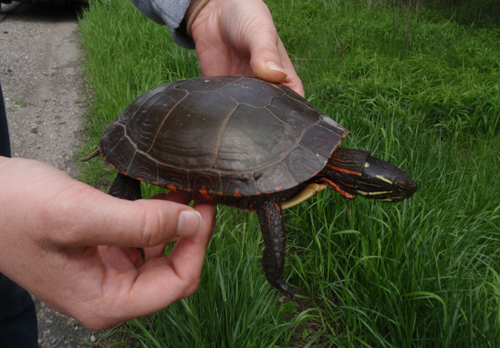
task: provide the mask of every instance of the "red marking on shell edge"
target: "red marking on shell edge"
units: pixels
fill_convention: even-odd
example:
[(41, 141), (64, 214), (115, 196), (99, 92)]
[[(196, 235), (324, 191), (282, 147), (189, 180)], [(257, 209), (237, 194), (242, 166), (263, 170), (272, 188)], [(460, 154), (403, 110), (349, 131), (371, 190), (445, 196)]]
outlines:
[(313, 169), (309, 166), (304, 163), (301, 165), (306, 168), (310, 171), (313, 171)]
[[(276, 180), (274, 180), (275, 190), (278, 191), (282, 190), (280, 185), (278, 181)], [(283, 178), (283, 181), (286, 183), (284, 184), (288, 184), (288, 181), (287, 180)]]
[(328, 144), (332, 143), (326, 139), (317, 137), (315, 137), (317, 136), (313, 137), (313, 139), (328, 143)]
[(213, 198), (209, 195), (208, 194), (206, 188), (206, 187), (204, 184), (201, 189), (199, 191), (205, 199), (212, 200)]
[(167, 187), (170, 191), (177, 192), (177, 188), (173, 185), (167, 185)]

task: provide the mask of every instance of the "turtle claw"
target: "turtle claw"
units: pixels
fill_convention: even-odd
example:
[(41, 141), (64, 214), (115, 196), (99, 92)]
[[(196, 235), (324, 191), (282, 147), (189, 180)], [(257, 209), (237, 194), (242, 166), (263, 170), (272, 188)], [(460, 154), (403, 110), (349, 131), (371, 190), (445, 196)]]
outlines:
[(282, 280), (278, 280), (278, 284), (280, 288), (280, 290), (285, 296), (289, 298), (293, 301), (295, 302), (296, 300), (296, 298), (292, 287)]

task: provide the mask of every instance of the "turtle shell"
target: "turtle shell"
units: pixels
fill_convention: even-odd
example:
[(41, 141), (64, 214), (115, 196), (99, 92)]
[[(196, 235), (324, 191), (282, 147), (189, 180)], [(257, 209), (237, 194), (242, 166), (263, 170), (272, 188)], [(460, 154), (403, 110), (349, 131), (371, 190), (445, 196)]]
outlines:
[(116, 118), (106, 129), (100, 139), (101, 154), (109, 164), (125, 175), (163, 187), (191, 192), (205, 192), (210, 195), (239, 195), (244, 196), (273, 193), (293, 188), (309, 179), (322, 170), (330, 156), (340, 142), (349, 132), (330, 118), (322, 114), (297, 93), (284, 85), (270, 83), (254, 78), (235, 76), (192, 78), (169, 83), (150, 90), (139, 97)]

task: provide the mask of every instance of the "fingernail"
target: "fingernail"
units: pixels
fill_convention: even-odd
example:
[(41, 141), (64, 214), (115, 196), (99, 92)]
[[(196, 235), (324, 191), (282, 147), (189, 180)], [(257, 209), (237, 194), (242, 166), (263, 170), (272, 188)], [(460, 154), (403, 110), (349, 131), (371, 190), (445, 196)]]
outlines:
[(287, 74), (280, 66), (273, 62), (267, 62), (266, 64), (267, 68), (268, 68), (273, 71), (278, 71), (284, 73), (286, 76)]
[(179, 215), (177, 231), (177, 235), (181, 237), (192, 236), (199, 232), (202, 224), (202, 218), (200, 213), (196, 211), (184, 210)]

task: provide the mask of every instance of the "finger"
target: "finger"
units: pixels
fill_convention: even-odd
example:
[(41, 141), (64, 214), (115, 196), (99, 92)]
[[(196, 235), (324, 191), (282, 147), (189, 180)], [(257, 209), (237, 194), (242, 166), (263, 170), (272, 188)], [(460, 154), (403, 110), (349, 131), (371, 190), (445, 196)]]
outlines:
[[(191, 202), (192, 198), (184, 194), (172, 191), (167, 194), (157, 194), (150, 198), (153, 199), (161, 199), (179, 203), (182, 204), (187, 204)], [(145, 251), (146, 255), (146, 260), (154, 257), (158, 257), (162, 255), (164, 250), (165, 245), (161, 251), (158, 247), (149, 248)], [(215, 214), (215, 208), (211, 205), (204, 204), (197, 202), (192, 207), (199, 211), (199, 206), (204, 212), (207, 208)], [(213, 230), (215, 226), (215, 218), (206, 215), (213, 221), (211, 229)], [(202, 214), (202, 220), (205, 213)], [(147, 258), (149, 254), (151, 257)], [(158, 254), (159, 251), (162, 254)]]
[(279, 54), (282, 60), (284, 69), (289, 72), (286, 78), (282, 83), (286, 85), (292, 89), (303, 97), (305, 96), (302, 82), (296, 72), (294, 67), (284, 46), (280, 38), (279, 40), (278, 47)]
[(198, 287), (206, 250), (214, 229), (214, 206), (206, 204), (197, 204), (196, 208), (203, 217), (203, 224), (199, 233), (191, 237), (182, 238), (176, 245), (168, 257), (151, 260), (142, 267), (139, 275), (128, 292), (127, 306), (117, 308), (122, 313), (115, 313), (123, 320), (153, 313), (164, 308), (177, 301), (193, 294)]
[(248, 50), (250, 54), (250, 65), (255, 76), (264, 80), (277, 83), (284, 81), (289, 73), (285, 71), (278, 49), (278, 44), (279, 40), (278, 35), (274, 27), (270, 27), (265, 30), (249, 34), (249, 43)]
[(256, 34), (250, 33), (248, 39), (249, 44), (248, 48), (250, 55), (250, 65), (255, 76), (264, 80), (276, 83), (283, 83), (304, 97), (304, 92), (302, 83), (296, 72), (283, 44), (274, 26), (270, 26), (265, 29), (260, 28)]
[[(186, 205), (191, 202), (192, 198), (188, 196), (171, 190), (168, 194), (160, 193), (154, 195), (149, 199), (155, 199), (178, 203)], [(146, 262), (151, 259), (155, 258), (160, 257), (164, 254), (166, 245), (168, 243), (163, 243), (157, 246), (144, 248), (145, 258)], [(134, 249), (123, 247), (123, 251), (130, 256), (137, 268), (138, 267), (142, 266), (144, 263), (141, 256), (137, 249)]]
[[(142, 267), (145, 263), (140, 252), (138, 248), (127, 247), (107, 246), (103, 247), (111, 247), (119, 249), (133, 264), (137, 268)], [(152, 247), (146, 247), (142, 248), (144, 252), (145, 256), (145, 261), (163, 256), (167, 243), (163, 243)], [(102, 252), (100, 256), (104, 259)], [(99, 248), (104, 246), (98, 246)], [(101, 252), (101, 249), (98, 250)]]
[(173, 267), (176, 269), (176, 273), (183, 278), (187, 278), (193, 269), (200, 268), (203, 264), (205, 252), (209, 241), (213, 233), (215, 225), (215, 220), (214, 216), (215, 210), (215, 206), (209, 204), (195, 203), (194, 207), (200, 212), (204, 221), (199, 233), (191, 237), (185, 237), (178, 240), (169, 255)]
[[(141, 267), (144, 263), (139, 251), (135, 248), (127, 247), (103, 246), (99, 246), (99, 250), (101, 254), (102, 259), (108, 262), (114, 262), (117, 255), (128, 258), (136, 267)], [(182, 204), (187, 204), (192, 200), (188, 196), (173, 192), (167, 194), (163, 193), (159, 193), (152, 196), (151, 199), (165, 200)], [(144, 250), (146, 261), (153, 258), (161, 257), (163, 254), (165, 249), (166, 243), (162, 243), (157, 246), (144, 248)], [(115, 264), (127, 265), (121, 258)], [(109, 259), (112, 255), (114, 258)], [(111, 250), (111, 248), (119, 250)]]
[[(130, 248), (102, 245), (97, 247), (100, 255), (103, 262), (113, 265), (116, 269), (120, 271), (124, 271), (128, 269), (133, 268), (136, 260), (130, 255), (128, 251)], [(140, 259), (140, 256), (138, 255), (137, 259)]]
[[(143, 247), (154, 246), (171, 241), (183, 236), (193, 235), (200, 229), (202, 220), (200, 214), (190, 207), (182, 204), (158, 199), (148, 200), (129, 201), (112, 197), (81, 183), (78, 189), (65, 190), (58, 195), (46, 209), (51, 211), (52, 216), (54, 211), (58, 212), (56, 222), (51, 221), (52, 225), (56, 224), (56, 228), (65, 233), (58, 233), (54, 236), (53, 240), (64, 245), (110, 245), (134, 247)], [(77, 199), (75, 199), (75, 192), (78, 192)]]

